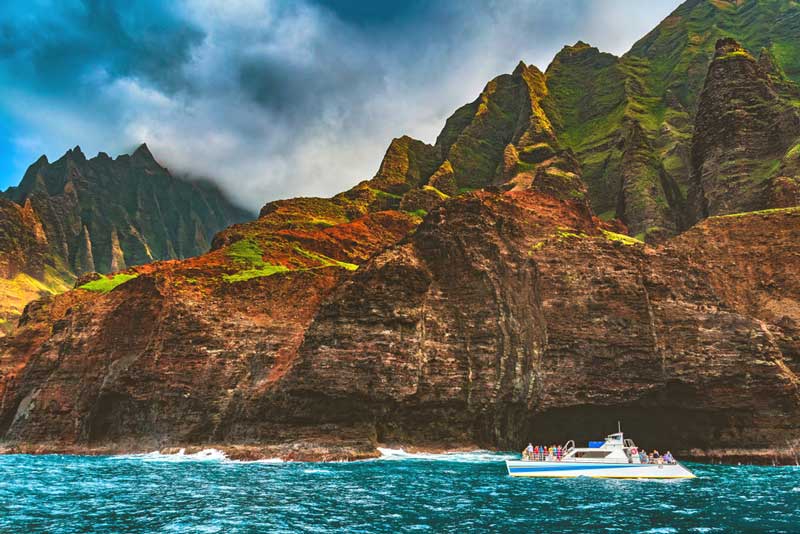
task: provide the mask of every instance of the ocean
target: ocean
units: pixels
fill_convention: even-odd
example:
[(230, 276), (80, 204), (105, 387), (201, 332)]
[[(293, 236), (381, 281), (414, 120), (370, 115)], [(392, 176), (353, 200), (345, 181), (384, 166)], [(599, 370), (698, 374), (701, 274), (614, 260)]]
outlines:
[(151, 454), (110, 457), (0, 455), (0, 533), (158, 533), (343, 532), (370, 533), (424, 532), (620, 532), (624, 533), (719, 532), (800, 532), (800, 467), (729, 466), (686, 464), (698, 475), (698, 479), (667, 481), (577, 479), (513, 479), (507, 476), (503, 460), (518, 456), (484, 452), (449, 454), (410, 454), (388, 449), (380, 459), (348, 463), (240, 462), (226, 459), (221, 453), (212, 450), (192, 455)]

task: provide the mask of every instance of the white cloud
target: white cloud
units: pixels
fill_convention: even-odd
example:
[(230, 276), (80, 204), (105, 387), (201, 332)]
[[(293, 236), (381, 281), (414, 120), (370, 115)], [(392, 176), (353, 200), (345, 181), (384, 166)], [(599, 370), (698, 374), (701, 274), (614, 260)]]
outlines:
[(209, 177), (221, 185), (235, 200), (255, 210), (271, 199), (301, 195), (333, 195), (373, 175), (391, 138), (407, 134), (432, 143), (447, 117), (459, 106), (475, 98), (489, 78), (512, 70), (520, 58), (544, 68), (562, 46), (582, 39), (612, 52), (621, 53), (669, 12), (676, 2), (663, 0), (641, 3), (631, 0), (538, 0), (467, 2), (429, 7), (418, 19), (379, 27), (355, 26), (310, 3), (251, 0), (185, 0), (176, 7), (178, 15), (202, 33), (174, 74), (181, 83), (164, 86), (158, 79), (138, 74), (113, 75), (101, 65), (82, 79), (83, 84), (97, 88), (89, 105), (67, 96), (30, 104), (41, 112), (17, 113), (47, 141), (45, 147), (80, 144), (88, 151), (124, 151), (144, 141), (161, 161), (172, 169)]

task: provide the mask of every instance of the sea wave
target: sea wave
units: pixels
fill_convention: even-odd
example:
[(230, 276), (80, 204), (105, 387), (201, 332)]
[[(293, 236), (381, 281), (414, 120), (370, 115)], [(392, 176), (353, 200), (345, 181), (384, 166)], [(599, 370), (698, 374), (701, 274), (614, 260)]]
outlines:
[(237, 463), (257, 463), (276, 464), (285, 462), (279, 458), (273, 458), (254, 460), (244, 460), (230, 459), (225, 452), (217, 449), (210, 448), (187, 454), (185, 449), (181, 448), (177, 453), (163, 453), (156, 451), (148, 453), (122, 455), (111, 457), (116, 460), (139, 460), (145, 462), (214, 462)]
[[(408, 452), (401, 448), (379, 448), (380, 457), (361, 461), (393, 461), (416, 460), (457, 462), (466, 463), (478, 463), (503, 461), (507, 459), (518, 459), (519, 455), (483, 450), (435, 453), (420, 452), (414, 453)], [(115, 460), (133, 460), (145, 462), (222, 462), (227, 463), (260, 464), (304, 463), (287, 461), (279, 458), (271, 458), (255, 460), (244, 460), (232, 459), (222, 450), (210, 448), (187, 454), (186, 449), (182, 448), (174, 453), (164, 453), (157, 451), (146, 453), (119, 455), (110, 457)], [(342, 463), (340, 462), (312, 462), (316, 463)]]
[(519, 455), (509, 453), (505, 453), (483, 450), (479, 450), (464, 452), (424, 453), (410, 453), (401, 448), (397, 449), (377, 447), (382, 456), (374, 460), (383, 461), (422, 460), (472, 463), (495, 462), (511, 459), (518, 459)]

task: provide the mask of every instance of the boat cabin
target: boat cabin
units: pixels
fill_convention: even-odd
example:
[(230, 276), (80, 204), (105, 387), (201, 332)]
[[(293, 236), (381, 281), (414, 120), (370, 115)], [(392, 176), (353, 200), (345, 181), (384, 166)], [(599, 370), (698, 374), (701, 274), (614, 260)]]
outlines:
[[(625, 439), (621, 431), (607, 436), (604, 441), (590, 441), (587, 447), (576, 447), (573, 440), (568, 441), (563, 447), (565, 451), (560, 462), (613, 463), (641, 463), (637, 451), (635, 443), (629, 439)], [(539, 461), (555, 461), (552, 457)]]

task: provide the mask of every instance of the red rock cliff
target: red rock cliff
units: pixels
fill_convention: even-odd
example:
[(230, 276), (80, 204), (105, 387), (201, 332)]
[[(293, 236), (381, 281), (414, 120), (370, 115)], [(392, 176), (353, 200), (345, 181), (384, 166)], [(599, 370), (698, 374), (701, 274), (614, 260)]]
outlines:
[[(792, 209), (752, 216), (712, 218), (658, 250), (605, 230), (582, 204), (530, 192), (480, 192), (446, 201), (404, 240), (414, 222), (398, 212), (379, 212), (325, 229), (265, 230), (271, 217), (232, 229), (261, 247), (258, 267), (242, 271), (240, 239), (198, 259), (156, 264), (103, 296), (79, 289), (29, 308), (18, 333), (0, 344), (0, 432), (8, 450), (126, 451), (181, 446), (223, 446), (238, 455), (332, 458), (369, 456), (378, 442), (429, 446), (478, 445), (510, 448), (532, 435), (545, 440), (589, 437), (604, 432), (619, 419), (643, 444), (736, 458), (772, 453), (786, 461), (787, 443), (797, 439), (800, 419), (797, 313), (800, 212)], [(326, 243), (348, 254), (333, 259), (324, 248)], [(781, 249), (777, 254), (759, 255), (767, 245)], [(361, 264), (355, 272), (342, 267), (349, 262)], [(286, 269), (263, 275), (278, 264)]]

